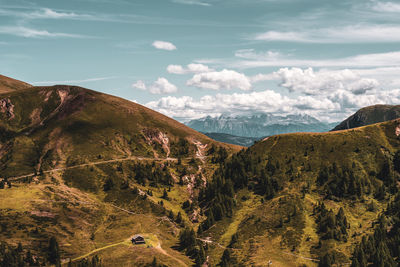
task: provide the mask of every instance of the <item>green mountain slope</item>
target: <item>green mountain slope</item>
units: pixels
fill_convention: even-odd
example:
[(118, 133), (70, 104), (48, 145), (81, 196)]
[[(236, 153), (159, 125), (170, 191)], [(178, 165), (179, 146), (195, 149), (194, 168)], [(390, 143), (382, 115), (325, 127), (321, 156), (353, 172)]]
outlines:
[[(104, 266), (144, 266), (156, 258), (158, 262), (170, 266), (189, 266), (194, 261), (180, 250), (172, 249), (178, 245), (179, 234), (185, 226), (194, 227), (202, 217), (196, 205), (190, 205), (190, 209), (184, 209), (182, 204), (195, 200), (196, 195), (216, 167), (217, 162), (242, 147), (219, 143), (169, 118), (130, 101), (75, 86), (53, 86), (49, 87), (32, 87), (0, 95), (0, 100), (8, 104), (0, 111), (0, 221), (1, 230), (0, 239), (13, 246), (21, 243), (24, 255), (28, 250), (42, 262), (52, 263), (47, 257), (49, 240), (54, 236), (58, 243), (61, 263), (67, 263), (70, 258), (74, 264), (94, 255), (100, 256)], [(137, 233), (145, 237), (146, 245), (133, 246), (129, 239)]]
[(364, 126), (372, 124), (400, 118), (400, 106), (398, 105), (395, 106), (391, 105), (375, 105), (367, 107), (361, 109), (351, 116), (335, 127), (333, 131), (348, 129)]
[(28, 88), (33, 86), (29, 84), (18, 80), (17, 80), (1, 75), (0, 76), (0, 93), (12, 92), (13, 91)]
[[(55, 86), (53, 87), (34, 87), (0, 96), (9, 105), (0, 112), (1, 139), (4, 149), (1, 167), (3, 176), (16, 176), (31, 172), (93, 161), (134, 156), (152, 157), (177, 157), (179, 146), (183, 144), (187, 146), (187, 158), (201, 152), (202, 146), (217, 144), (213, 140), (169, 118), (130, 101), (77, 87), (67, 86)], [(179, 140), (186, 140), (180, 145)]]
[[(400, 176), (398, 164), (400, 159), (400, 121), (397, 120), (339, 132), (286, 134), (270, 137), (235, 155), (215, 174), (213, 180), (200, 195), (200, 205), (209, 208), (207, 220), (202, 223), (199, 234), (203, 240), (209, 240), (214, 264), (220, 263), (224, 266), (264, 266), (270, 259), (275, 266), (300, 266), (304, 264), (308, 266), (328, 266), (351, 263), (351, 257), (356, 243), (360, 242), (362, 237), (372, 233), (371, 227), (392, 196), (398, 191), (397, 185)], [(234, 207), (232, 213), (227, 207), (232, 203)]]
[[(16, 266), (19, 261), (44, 263), (80, 266), (86, 261), (101, 259), (103, 266), (148, 266), (155, 261), (164, 266), (201, 266), (205, 262), (210, 266), (288, 266), (334, 266), (365, 262), (371, 266), (382, 263), (395, 267), (398, 262), (398, 196), (400, 176), (400, 119), (352, 129), (325, 133), (302, 133), (278, 135), (265, 138), (247, 149), (241, 147), (217, 142), (169, 118), (130, 101), (74, 86), (54, 86), (50, 87), (32, 87), (0, 95), (0, 100), (6, 103), (0, 113), (0, 240), (5, 241), (0, 250), (0, 262), (6, 266)], [(133, 245), (130, 240), (135, 234), (145, 238), (145, 244)], [(363, 257), (366, 251), (371, 251), (373, 256)], [(381, 233), (387, 229), (387, 237)], [(361, 260), (354, 260), (353, 254)]]

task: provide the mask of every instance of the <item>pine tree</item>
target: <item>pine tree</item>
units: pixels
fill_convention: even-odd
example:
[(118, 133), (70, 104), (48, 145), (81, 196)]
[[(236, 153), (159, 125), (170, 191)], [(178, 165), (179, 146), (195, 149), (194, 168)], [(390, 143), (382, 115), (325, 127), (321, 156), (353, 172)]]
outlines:
[(49, 263), (59, 266), (60, 264), (60, 255), (59, 246), (57, 241), (55, 237), (51, 237), (49, 241), (48, 250), (48, 259)]
[(158, 267), (158, 263), (156, 257), (153, 257), (153, 260), (151, 266), (154, 267)]
[(180, 224), (182, 221), (182, 215), (180, 211), (179, 211), (176, 219), (176, 223)]
[(163, 194), (162, 197), (163, 199), (168, 200), (169, 199), (168, 194), (166, 189), (164, 188)]

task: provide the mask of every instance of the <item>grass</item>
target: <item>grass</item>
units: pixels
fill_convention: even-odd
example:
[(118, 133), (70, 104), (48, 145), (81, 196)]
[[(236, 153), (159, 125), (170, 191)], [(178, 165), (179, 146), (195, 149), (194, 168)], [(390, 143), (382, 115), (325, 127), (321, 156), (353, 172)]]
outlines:
[[(154, 151), (161, 155), (159, 143), (148, 144), (144, 135), (146, 129), (156, 130), (166, 134), (170, 140), (170, 144), (174, 144), (179, 138), (185, 138), (192, 141), (196, 140), (206, 144), (214, 144), (225, 147), (231, 151), (236, 151), (242, 147), (219, 143), (170, 118), (132, 102), (120, 98), (77, 87), (57, 86), (53, 87), (34, 87), (10, 93), (6, 95), (14, 105), (15, 118), (10, 120), (3, 117), (0, 121), (0, 126), (9, 131), (10, 135), (3, 138), (10, 142), (11, 147), (8, 159), (1, 164), (1, 176), (18, 176), (33, 171), (41, 159), (43, 166), (52, 167), (61, 157), (72, 163), (94, 162), (100, 156), (104, 159), (113, 159), (131, 155), (152, 157)], [(38, 109), (42, 109), (39, 122), (33, 123), (31, 116)], [(63, 93), (67, 95), (63, 101), (60, 97)], [(194, 156), (194, 149), (189, 156)]]
[[(238, 203), (232, 218), (226, 218), (207, 231), (203, 237), (210, 236), (212, 240), (217, 240), (224, 245), (228, 244), (233, 233), (237, 233), (240, 241), (235, 244), (232, 251), (237, 265), (250, 266), (264, 266), (268, 260), (272, 260), (274, 266), (300, 266), (304, 263), (308, 266), (317, 266), (317, 260), (329, 250), (335, 250), (340, 256), (340, 263), (348, 264), (355, 244), (361, 240), (362, 236), (371, 233), (371, 224), (376, 220), (377, 216), (385, 207), (387, 200), (381, 201), (374, 200), (376, 204), (376, 210), (368, 211), (369, 204), (373, 199), (373, 192), (360, 198), (345, 197), (334, 200), (324, 199), (325, 195), (321, 187), (316, 184), (316, 179), (322, 166), (330, 166), (335, 162), (339, 168), (343, 166), (349, 166), (356, 175), (367, 178), (373, 185), (382, 183), (373, 174), (379, 172), (383, 162), (392, 160), (394, 154), (400, 147), (399, 139), (394, 133), (398, 123), (393, 121), (344, 131), (325, 133), (305, 133), (287, 134), (271, 137), (249, 148), (247, 154), (260, 164), (255, 167), (262, 169), (268, 160), (275, 164), (280, 163), (273, 176), (282, 183), (283, 189), (271, 200), (267, 200), (262, 204), (252, 203), (252, 195), (246, 190), (240, 191), (236, 199)], [(340, 242), (333, 240), (322, 241), (322, 247), (318, 247), (319, 239), (313, 208), (319, 201), (323, 201), (328, 209), (332, 209), (336, 214), (342, 206), (350, 226), (348, 230), (348, 242)], [(209, 254), (213, 264), (217, 264), (220, 260), (224, 249), (215, 245), (211, 245)], [(309, 184), (308, 192), (303, 197), (301, 193), (303, 186)], [(297, 207), (297, 215), (292, 217), (293, 207)], [(284, 224), (279, 226), (280, 219)], [(242, 200), (243, 195), (248, 197)]]
[[(246, 196), (250, 198), (241, 203), (241, 205), (240, 209), (236, 211), (232, 219), (232, 221), (227, 228), (223, 235), (219, 238), (219, 243), (224, 246), (228, 246), (230, 242), (232, 237), (237, 231), (239, 226), (245, 218), (247, 216), (253, 212), (260, 204), (260, 197), (253, 194), (249, 194), (250, 195)], [(243, 194), (243, 195), (247, 195), (248, 194)]]
[(21, 184), (23, 185), (17, 185), (10, 188), (6, 188), (1, 190), (0, 199), (0, 210), (12, 210), (16, 212), (27, 212), (31, 211), (33, 203), (32, 200), (39, 199), (43, 197), (42, 193), (39, 187), (33, 187)]
[(1, 75), (0, 76), (0, 93), (6, 93), (31, 87), (31, 85), (21, 81), (17, 80)]
[[(196, 228), (182, 208), (182, 203), (190, 198), (186, 186), (173, 185), (168, 193), (169, 200), (161, 199), (164, 187), (138, 186), (134, 180), (133, 162), (126, 161), (78, 168), (59, 173), (46, 174), (40, 178), (40, 184), (16, 184), (13, 188), (0, 190), (0, 206), (1, 238), (15, 245), (20, 242), (35, 253), (42, 253), (50, 236), (58, 236), (63, 259), (78, 259), (96, 254), (100, 256), (106, 266), (143, 266), (151, 262), (154, 257), (167, 266), (190, 265), (193, 261), (173, 248), (177, 246), (180, 227), (162, 218), (166, 217), (158, 203), (162, 200), (167, 210), (172, 210), (175, 216), (180, 211), (186, 224)], [(370, 232), (370, 224), (384, 207), (387, 201), (377, 202), (377, 210), (373, 212), (367, 210), (372, 195), (359, 199), (343, 198), (336, 201), (325, 200), (326, 206), (336, 211), (342, 206), (350, 224), (348, 243), (331, 241), (323, 242), (322, 248), (315, 248), (319, 241), (312, 209), (317, 202), (323, 200), (323, 190), (314, 183), (321, 166), (336, 163), (340, 166), (353, 165), (356, 173), (368, 178), (373, 183), (379, 182), (370, 175), (379, 171), (384, 160), (390, 159), (400, 147), (399, 139), (393, 132), (398, 123), (389, 122), (351, 130), (321, 134), (315, 133), (310, 134), (304, 133), (273, 136), (249, 148), (249, 154), (259, 163), (258, 168), (265, 168), (267, 161), (279, 162), (280, 167), (273, 176), (285, 186), (273, 199), (261, 202), (261, 197), (244, 188), (236, 194), (237, 205), (231, 218), (225, 218), (203, 234), (214, 241), (208, 252), (212, 265), (219, 262), (225, 246), (229, 244), (233, 234), (238, 234), (239, 240), (232, 250), (239, 266), (265, 266), (268, 260), (272, 260), (273, 266), (316, 265), (309, 258), (316, 258), (330, 248), (340, 251), (348, 261), (355, 242), (359, 241), (362, 235)], [(115, 97), (76, 87), (35, 87), (6, 95), (15, 106), (15, 120), (1, 119), (0, 126), (11, 132), (2, 137), (9, 147), (4, 153), (0, 164), (2, 177), (32, 173), (40, 164), (44, 169), (133, 156), (151, 157), (154, 152), (163, 155), (159, 144), (147, 144), (144, 129), (155, 129), (167, 135), (172, 144), (183, 138), (227, 147), (231, 152), (241, 148), (217, 143), (173, 120), (137, 104)], [(131, 188), (122, 188), (124, 180), (144, 191), (153, 190), (153, 196), (146, 199), (132, 192)], [(141, 232), (146, 238), (146, 246), (132, 246), (128, 238)], [(42, 110), (41, 115), (44, 126), (32, 125), (31, 114), (38, 108)], [(216, 167), (207, 160), (202, 166), (203, 174), (210, 180)], [(112, 179), (114, 187), (104, 193), (103, 186), (107, 178)], [(300, 191), (306, 183), (310, 184), (309, 192), (302, 198)], [(61, 103), (59, 92), (68, 92), (68, 100)], [(189, 169), (189, 173), (197, 173), (197, 167), (193, 165)], [(172, 164), (169, 168), (177, 175), (176, 166)], [(189, 166), (189, 160), (183, 159), (182, 164)], [(194, 156), (193, 148), (188, 156)]]
[[(63, 259), (71, 258), (75, 261), (93, 255), (103, 255), (105, 261), (112, 258), (114, 254), (125, 247), (133, 247), (130, 241), (130, 237), (135, 234), (141, 234), (145, 237), (146, 245), (142, 246), (134, 246), (136, 250), (145, 250), (151, 254), (155, 253), (152, 248), (161, 250), (157, 254), (162, 262), (165, 257), (164, 252), (169, 256), (165, 258), (178, 257), (179, 261), (190, 263), (188, 258), (169, 248), (176, 245), (177, 239), (174, 233), (174, 226), (167, 221), (160, 220), (160, 215), (149, 213), (132, 215), (116, 208), (91, 193), (85, 193), (77, 189), (67, 187), (63, 184), (57, 185), (32, 184), (23, 186), (2, 190), (0, 211), (2, 215), (1, 219), (2, 225), (5, 219), (13, 220), (16, 215), (19, 219), (13, 228), (8, 227), (6, 231), (2, 231), (1, 238), (7, 237), (9, 243), (16, 244), (21, 241), (25, 248), (31, 249), (33, 253), (40, 253), (40, 248), (36, 246), (34, 240), (38, 239), (45, 243), (49, 236), (55, 235), (59, 241)], [(37, 217), (33, 222), (31, 216), (27, 211), (34, 212), (47, 212), (51, 214), (56, 214), (54, 218)], [(141, 255), (129, 253), (123, 257), (128, 262)], [(36, 227), (40, 228), (38, 234), (30, 234)], [(106, 266), (120, 266), (119, 264), (111, 264)], [(151, 262), (152, 257), (147, 260)], [(167, 262), (172, 260), (168, 258)], [(63, 201), (65, 199), (70, 201)]]

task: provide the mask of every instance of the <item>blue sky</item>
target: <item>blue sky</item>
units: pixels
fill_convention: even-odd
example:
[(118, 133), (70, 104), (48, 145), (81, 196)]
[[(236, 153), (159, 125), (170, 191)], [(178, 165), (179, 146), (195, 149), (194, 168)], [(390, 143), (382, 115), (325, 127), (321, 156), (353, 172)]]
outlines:
[(371, 0), (334, 1), (326, 0), (100, 0), (75, 0), (65, 1), (43, 0), (30, 1), (16, 0), (0, 0), (0, 73), (38, 85), (73, 84), (120, 96), (147, 106), (182, 121), (209, 115), (214, 116), (225, 114), (231, 115), (264, 112), (283, 114), (305, 113), (326, 121), (339, 121), (361, 107), (379, 103), (400, 104), (400, 2)]

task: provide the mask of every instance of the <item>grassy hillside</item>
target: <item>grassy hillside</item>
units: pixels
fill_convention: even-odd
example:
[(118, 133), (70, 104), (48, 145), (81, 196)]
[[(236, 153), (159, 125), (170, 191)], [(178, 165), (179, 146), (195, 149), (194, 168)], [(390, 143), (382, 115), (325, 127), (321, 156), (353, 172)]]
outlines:
[[(15, 247), (21, 242), (24, 252), (39, 256), (39, 262), (47, 261), (48, 242), (54, 236), (58, 242), (61, 262), (66, 264), (70, 259), (75, 263), (88, 257), (99, 256), (105, 266), (147, 266), (154, 258), (166, 266), (187, 266), (192, 264), (193, 260), (177, 249), (179, 234), (186, 226), (195, 227), (201, 217), (194, 203), (189, 210), (183, 210), (183, 202), (193, 202), (200, 189), (217, 166), (215, 159), (219, 151), (224, 151), (224, 157), (242, 147), (219, 143), (169, 118), (130, 101), (75, 86), (53, 86), (49, 87), (33, 87), (0, 95), (0, 99), (9, 103), (0, 113), (0, 189), (0, 220), (1, 230), (0, 239)], [(130, 239), (135, 233), (145, 237), (146, 245), (132, 245)]]
[[(179, 147), (186, 146), (185, 156), (190, 157), (203, 152), (205, 147), (217, 143), (211, 139), (169, 118), (135, 103), (123, 99), (77, 87), (67, 86), (55, 86), (53, 87), (34, 87), (0, 96), (4, 100), (12, 103), (12, 108), (0, 111), (0, 119), (1, 139), (3, 146), (1, 167), (1, 175), (6, 177), (22, 175), (31, 172), (95, 161), (135, 156), (162, 158), (169, 157), (177, 157)], [(236, 150), (241, 147), (224, 145), (229, 150)]]
[(21, 81), (17, 80), (1, 75), (0, 76), (0, 93), (4, 93), (11, 92), (16, 90), (25, 89), (30, 87), (33, 86), (29, 84)]
[[(205, 261), (208, 266), (315, 266), (349, 265), (353, 260), (352, 253), (371, 266), (378, 262), (391, 266), (397, 263), (386, 259), (391, 256), (397, 261), (398, 205), (398, 186), (400, 175), (400, 120), (395, 120), (354, 129), (324, 133), (305, 133), (287, 134), (268, 137), (247, 149), (237, 146), (219, 143), (163, 115), (126, 100), (74, 86), (54, 86), (50, 87), (32, 87), (0, 95), (6, 104), (0, 113), (0, 239), (8, 243), (1, 245), (0, 256), (3, 265), (14, 266), (19, 262), (59, 263), (63, 265), (88, 266), (83, 262), (101, 259), (103, 266), (148, 266), (155, 261), (162, 266), (201, 266)], [(130, 241), (131, 237), (138, 234), (144, 237), (146, 244), (134, 245)], [(364, 257), (361, 251), (373, 251), (374, 257)], [(366, 242), (362, 237), (379, 236)], [(369, 247), (377, 245), (378, 249), (374, 251)], [(386, 228), (388, 236), (382, 234)]]
[(364, 126), (372, 124), (400, 118), (400, 105), (376, 105), (367, 107), (361, 109), (351, 116), (335, 127), (333, 131), (348, 129)]
[[(226, 162), (224, 167), (213, 176), (219, 186), (210, 183), (200, 196), (204, 207), (209, 207), (208, 218), (199, 234), (203, 240), (209, 240), (214, 264), (220, 263), (224, 266), (266, 266), (270, 259), (274, 266), (312, 266), (351, 263), (351, 256), (356, 245), (365, 236), (372, 232), (372, 226), (393, 195), (398, 191), (400, 149), (400, 121), (392, 121), (344, 131), (325, 133), (308, 133), (288, 134), (270, 137), (241, 152)], [(232, 201), (235, 205), (232, 213), (226, 207)]]

